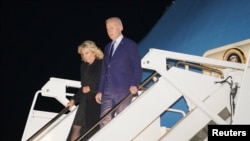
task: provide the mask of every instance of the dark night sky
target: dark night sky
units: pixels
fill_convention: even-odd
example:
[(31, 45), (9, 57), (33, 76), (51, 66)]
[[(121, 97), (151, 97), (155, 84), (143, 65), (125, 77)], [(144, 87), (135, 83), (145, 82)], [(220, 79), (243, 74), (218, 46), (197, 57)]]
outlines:
[(143, 39), (167, 9), (172, 0), (158, 0), (150, 2), (141, 1), (107, 2), (102, 0), (96, 1), (87, 1), (83, 0), (80, 2), (57, 2), (33, 0), (14, 1), (12, 0), (5, 0), (1, 2), (1, 95), (1, 140), (21, 140), (29, 111), (35, 92), (41, 89), (44, 84), (48, 81), (50, 77), (55, 77), (75, 80), (79, 80), (80, 74), (79, 70), (80, 62), (80, 57), (77, 53), (77, 47), (83, 40), (92, 40), (96, 42), (98, 46), (102, 48), (109, 40), (105, 28), (105, 19), (111, 16), (117, 16), (122, 19), (124, 26), (124, 35), (135, 40), (138, 44)]

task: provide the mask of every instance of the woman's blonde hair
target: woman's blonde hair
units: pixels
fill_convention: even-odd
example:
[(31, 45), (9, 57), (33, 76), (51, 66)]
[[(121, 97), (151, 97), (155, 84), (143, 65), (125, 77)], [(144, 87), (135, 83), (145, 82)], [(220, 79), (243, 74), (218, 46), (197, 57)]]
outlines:
[(84, 61), (83, 58), (83, 54), (82, 56), (81, 51), (84, 47), (85, 48), (89, 50), (95, 54), (96, 58), (100, 60), (103, 59), (104, 55), (102, 50), (98, 47), (97, 46), (95, 43), (95, 42), (88, 40), (85, 41), (81, 44), (78, 46), (78, 54), (80, 54), (82, 59), (82, 61)]

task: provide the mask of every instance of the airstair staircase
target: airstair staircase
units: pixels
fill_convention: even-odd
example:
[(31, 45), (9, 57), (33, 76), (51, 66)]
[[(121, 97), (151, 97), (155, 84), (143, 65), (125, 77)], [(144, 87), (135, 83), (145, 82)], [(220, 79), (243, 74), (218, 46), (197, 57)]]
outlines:
[[(145, 141), (185, 141), (189, 140), (198, 141), (203, 141), (207, 140), (207, 125), (212, 124), (250, 124), (250, 114), (244, 111), (244, 107), (250, 107), (249, 102), (250, 98), (247, 94), (250, 89), (248, 85), (250, 80), (250, 58), (248, 54), (247, 58), (247, 62), (243, 64), (203, 57), (162, 50), (152, 48), (142, 59), (141, 63), (143, 68), (157, 73), (158, 75), (153, 78), (155, 81), (146, 88), (141, 90), (141, 94), (122, 112), (118, 115), (108, 124), (101, 129), (93, 136), (88, 140), (91, 141)], [(77, 81), (55, 78), (52, 77), (42, 89), (36, 93), (28, 118), (23, 136), (22, 141), (27, 140), (46, 124), (52, 120), (58, 113), (34, 110), (37, 95), (41, 94), (44, 96), (54, 98), (65, 106), (68, 101), (67, 97), (73, 94), (65, 92), (67, 87), (79, 88), (81, 83)], [(62, 113), (56, 122), (54, 122), (40, 134), (32, 140), (50, 141), (59, 140), (66, 140), (77, 106), (68, 113)], [(176, 112), (183, 116), (173, 127), (162, 127), (160, 123), (160, 115), (165, 112)], [(184, 98), (189, 109), (187, 113), (182, 111), (182, 109), (173, 109), (172, 107), (180, 98)], [(202, 69), (211, 67), (211, 66), (220, 68), (213, 71), (220, 75), (209, 75), (202, 73)], [(183, 61), (183, 67), (173, 66), (179, 61)], [(185, 64), (190, 64), (202, 66), (199, 68), (192, 68)], [(167, 64), (171, 64), (169, 68)]]

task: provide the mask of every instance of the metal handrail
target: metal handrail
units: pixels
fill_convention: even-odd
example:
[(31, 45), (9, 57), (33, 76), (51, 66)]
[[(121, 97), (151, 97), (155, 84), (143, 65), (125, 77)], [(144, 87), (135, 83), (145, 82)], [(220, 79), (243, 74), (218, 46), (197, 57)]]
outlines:
[(223, 72), (221, 70), (210, 67), (204, 66), (203, 65), (195, 64), (183, 61), (179, 61), (176, 63), (176, 67), (178, 67), (180, 63), (181, 64), (186, 65), (198, 68), (208, 70), (208, 71), (217, 73), (222, 77), (220, 78), (224, 78)]
[(98, 126), (100, 125), (100, 124), (106, 116), (110, 114), (116, 110), (123, 102), (127, 100), (133, 96), (134, 95), (130, 94), (128, 95), (122, 99), (119, 103), (114, 106), (116, 107), (114, 107), (102, 117), (101, 118), (99, 121), (88, 130), (75, 140), (76, 141), (80, 141), (85, 138), (88, 134)]
[(33, 140), (38, 136), (44, 131), (52, 124), (60, 117), (69, 110), (69, 107), (65, 107), (62, 111), (59, 112), (61, 113), (59, 113), (52, 119), (46, 124), (41, 128), (34, 134), (28, 139), (26, 140), (28, 141), (32, 141)]

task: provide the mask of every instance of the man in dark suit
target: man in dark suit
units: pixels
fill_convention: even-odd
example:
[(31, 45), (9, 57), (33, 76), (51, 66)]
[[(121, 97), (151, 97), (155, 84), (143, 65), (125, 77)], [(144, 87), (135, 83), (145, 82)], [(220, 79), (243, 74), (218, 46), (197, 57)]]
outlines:
[[(132, 40), (122, 35), (123, 25), (121, 20), (117, 17), (111, 17), (106, 20), (106, 29), (109, 37), (112, 41), (108, 43), (105, 47), (104, 52), (104, 59), (102, 65), (102, 69), (100, 82), (99, 89), (98, 93), (96, 95), (96, 99), (97, 103), (101, 104), (101, 117), (105, 115), (108, 112), (118, 103), (125, 97), (130, 94), (135, 95), (137, 94), (142, 75), (142, 71), (140, 57), (138, 47), (136, 43)], [(114, 114), (118, 114), (130, 104), (132, 96), (121, 104), (120, 105), (115, 112), (105, 117), (102, 121), (100, 125), (102, 127), (108, 123), (114, 116)]]

